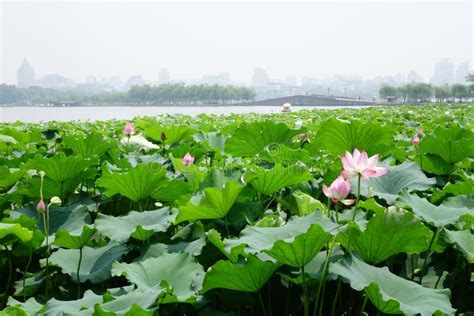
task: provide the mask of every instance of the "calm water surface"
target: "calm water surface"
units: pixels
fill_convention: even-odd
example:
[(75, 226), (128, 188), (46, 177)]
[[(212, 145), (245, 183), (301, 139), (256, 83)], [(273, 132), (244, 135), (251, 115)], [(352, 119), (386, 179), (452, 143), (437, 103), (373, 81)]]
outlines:
[[(131, 119), (137, 116), (152, 116), (165, 113), (170, 114), (184, 114), (193, 116), (204, 113), (221, 114), (227, 114), (234, 113), (238, 114), (255, 112), (263, 114), (268, 113), (281, 113), (281, 107), (277, 106), (197, 106), (145, 107), (115, 107), (111, 106), (109, 107), (0, 107), (0, 122), (13, 122), (17, 121), (28, 122), (53, 121), (90, 120)], [(294, 106), (291, 110), (296, 111), (304, 109), (326, 109), (349, 108), (344, 106), (320, 106), (316, 107), (302, 106)], [(360, 108), (360, 106), (350, 106), (350, 108)]]

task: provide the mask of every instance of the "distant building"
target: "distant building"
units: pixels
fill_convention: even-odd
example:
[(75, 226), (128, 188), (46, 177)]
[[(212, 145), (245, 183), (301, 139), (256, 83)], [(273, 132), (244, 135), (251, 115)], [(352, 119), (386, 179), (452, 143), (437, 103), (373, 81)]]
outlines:
[(202, 76), (202, 82), (206, 84), (210, 84), (212, 85), (216, 84), (221, 85), (226, 85), (230, 83), (230, 74), (225, 72), (224, 72), (217, 75), (206, 75)]
[(435, 70), (434, 75), (431, 81), (432, 81), (433, 84), (437, 85), (452, 84), (454, 81), (454, 67), (453, 63), (448, 60), (450, 59), (444, 58), (439, 61), (439, 62), (435, 64)]
[(57, 74), (47, 74), (40, 79), (36, 81), (36, 85), (37, 85), (44, 88), (61, 89), (70, 88), (75, 87), (75, 83), (73, 80), (69, 79)]
[(125, 82), (124, 87), (125, 90), (129, 90), (132, 86), (137, 85), (144, 84), (145, 82), (142, 77), (141, 75), (136, 75), (132, 76)]
[(265, 70), (261, 68), (256, 68), (255, 70), (254, 68), (254, 73), (252, 77), (252, 85), (258, 87), (265, 86), (267, 85), (269, 81), (269, 77)]
[(89, 84), (93, 84), (97, 83), (97, 81), (96, 77), (92, 75), (88, 75), (86, 79), (86, 83)]
[(419, 82), (423, 82), (423, 79), (416, 71), (412, 70), (408, 73), (407, 77), (407, 81), (408, 83)]
[(171, 77), (170, 72), (166, 69), (160, 69), (159, 76), (159, 84), (163, 84), (170, 83), (171, 79)]
[(17, 86), (20, 88), (26, 88), (34, 84), (35, 82), (35, 71), (28, 61), (26, 57), (23, 61), (22, 65), (18, 68), (17, 73)]
[(469, 73), (469, 64), (467, 61), (458, 65), (457, 69), (456, 70), (456, 82), (459, 83), (465, 84), (466, 82), (466, 78)]

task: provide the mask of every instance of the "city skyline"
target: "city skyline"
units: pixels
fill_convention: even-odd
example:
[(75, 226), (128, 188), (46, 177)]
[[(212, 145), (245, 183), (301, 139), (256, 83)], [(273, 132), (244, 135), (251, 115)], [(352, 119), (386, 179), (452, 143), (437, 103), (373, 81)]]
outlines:
[[(229, 73), (233, 82), (250, 84), (254, 68), (262, 68), (274, 79), (285, 80), (292, 77), (324, 78), (339, 74), (369, 78), (392, 76), (403, 72), (406, 76), (413, 70), (426, 81), (430, 81), (434, 64), (446, 56), (457, 65), (466, 61), (472, 66), (472, 2), (436, 3), (351, 3), (334, 5), (330, 3), (190, 3), (95, 3), (21, 2), (3, 1), (2, 6), (2, 59), (1, 82), (12, 84), (16, 82), (16, 70), (26, 55), (38, 74), (60, 74), (77, 82), (82, 82), (89, 76), (127, 79), (135, 74), (151, 81), (158, 81), (160, 69), (168, 69), (175, 80), (198, 80), (207, 75), (212, 82), (212, 76)], [(350, 28), (338, 26), (338, 20), (343, 20)], [(264, 15), (266, 23), (262, 25), (260, 21)]]

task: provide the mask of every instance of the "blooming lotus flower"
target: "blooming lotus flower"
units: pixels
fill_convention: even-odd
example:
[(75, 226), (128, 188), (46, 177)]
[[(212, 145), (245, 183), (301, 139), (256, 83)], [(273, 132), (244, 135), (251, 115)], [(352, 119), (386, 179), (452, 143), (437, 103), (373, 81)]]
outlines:
[(345, 199), (350, 192), (350, 184), (348, 180), (341, 176), (338, 176), (330, 186), (329, 188), (323, 183), (322, 189), (325, 196), (331, 199), (334, 203), (341, 202), (346, 205), (352, 205), (357, 200), (353, 199)]
[(345, 156), (341, 157), (342, 162), (344, 170), (341, 173), (342, 176), (347, 179), (355, 176), (359, 176), (365, 179), (372, 177), (377, 177), (388, 173), (388, 169), (383, 167), (377, 167), (377, 163), (379, 159), (379, 155), (375, 155), (369, 158), (366, 152), (362, 150), (362, 154), (356, 147), (352, 154), (346, 151)]
[(46, 206), (43, 200), (44, 199), (40, 199), (38, 203), (37, 204), (36, 208), (37, 212), (41, 214), (45, 212)]
[(134, 124), (128, 123), (127, 123), (124, 128), (123, 130), (123, 134), (126, 135), (130, 135), (128, 136), (135, 134), (135, 129), (133, 125)]
[(194, 163), (195, 158), (189, 153), (185, 153), (187, 154), (182, 158), (182, 164), (186, 165), (190, 165), (190, 164)]
[(412, 138), (411, 143), (416, 146), (417, 145), (419, 144), (420, 140), (421, 139), (417, 136), (416, 136)]

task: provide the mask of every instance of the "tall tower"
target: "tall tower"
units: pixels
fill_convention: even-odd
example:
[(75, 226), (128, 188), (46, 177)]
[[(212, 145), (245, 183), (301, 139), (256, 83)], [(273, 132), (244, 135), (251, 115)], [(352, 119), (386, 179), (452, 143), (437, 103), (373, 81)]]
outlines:
[(26, 58), (25, 58), (21, 66), (18, 68), (17, 73), (17, 86), (20, 88), (26, 88), (34, 84), (35, 80), (35, 73), (34, 69), (30, 64)]

